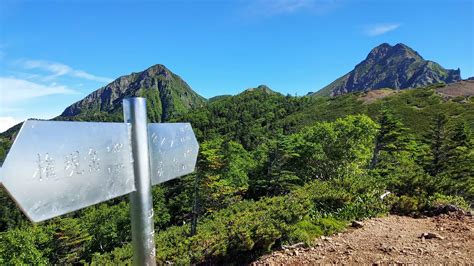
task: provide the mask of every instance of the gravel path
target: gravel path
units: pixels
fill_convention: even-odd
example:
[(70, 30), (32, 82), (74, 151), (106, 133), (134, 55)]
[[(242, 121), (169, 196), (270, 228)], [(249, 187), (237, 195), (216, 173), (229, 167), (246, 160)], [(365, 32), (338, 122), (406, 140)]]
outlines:
[(350, 228), (345, 232), (328, 238), (324, 237), (317, 239), (312, 247), (308, 248), (300, 247), (281, 250), (262, 257), (253, 265), (270, 265), (279, 264), (292, 265), (322, 263), (375, 263), (379, 264), (398, 263), (437, 263), (474, 264), (474, 221), (473, 216), (457, 215), (443, 215), (435, 217), (414, 219), (409, 217), (391, 216), (364, 221), (361, 228)]

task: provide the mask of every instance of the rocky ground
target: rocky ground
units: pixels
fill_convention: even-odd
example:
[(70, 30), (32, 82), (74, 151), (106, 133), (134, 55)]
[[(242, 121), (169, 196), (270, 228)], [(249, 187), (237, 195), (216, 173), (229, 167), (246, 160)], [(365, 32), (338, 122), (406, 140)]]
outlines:
[(359, 224), (355, 224), (347, 231), (331, 237), (324, 237), (317, 239), (312, 247), (304, 247), (298, 244), (261, 257), (254, 265), (267, 265), (282, 264), (289, 265), (324, 263), (347, 263), (351, 264), (368, 263), (376, 264), (401, 263), (432, 264), (437, 263), (474, 264), (474, 218), (470, 215), (458, 214), (444, 214), (435, 217), (415, 219), (410, 217), (390, 216), (368, 220)]

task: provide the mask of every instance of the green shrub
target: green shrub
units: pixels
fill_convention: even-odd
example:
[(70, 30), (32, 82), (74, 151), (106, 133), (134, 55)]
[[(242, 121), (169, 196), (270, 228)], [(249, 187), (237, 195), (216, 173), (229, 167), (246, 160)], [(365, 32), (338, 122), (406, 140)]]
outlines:
[(324, 218), (320, 218), (315, 220), (313, 223), (322, 229), (324, 235), (330, 235), (341, 231), (346, 228), (348, 222), (340, 220), (332, 217), (326, 217)]
[(463, 198), (459, 196), (455, 196), (445, 195), (439, 193), (435, 193), (434, 195), (428, 198), (428, 207), (432, 208), (436, 208), (441, 206), (450, 205), (454, 205), (462, 209), (467, 210), (469, 209), (469, 205)]
[(107, 253), (103, 254), (95, 253), (92, 257), (92, 261), (89, 265), (111, 265), (109, 266), (116, 265), (132, 265), (132, 261), (133, 253), (131, 244), (129, 243), (122, 247), (115, 248), (112, 252)]
[(4, 232), (0, 232), (0, 265), (47, 265), (49, 261), (48, 255), (50, 254), (52, 246), (51, 247), (52, 240), (48, 231), (38, 226), (29, 226), (22, 228), (17, 228)]
[(451, 101), (456, 102), (460, 102), (465, 100), (466, 98), (463, 96), (457, 96), (451, 99), (453, 100)]
[(422, 197), (415, 197), (413, 196), (401, 195), (391, 208), (392, 213), (400, 214), (405, 215), (414, 215), (421, 212), (426, 206), (426, 202), (424, 201)]
[[(190, 225), (169, 227), (165, 230), (157, 232), (155, 240), (157, 244), (157, 263), (173, 262), (177, 264), (242, 262), (267, 252), (283, 243), (292, 244), (298, 242), (303, 242), (309, 245), (319, 236), (333, 234), (344, 229), (350, 220), (375, 216), (385, 212), (386, 208), (378, 197), (380, 193), (378, 189), (363, 188), (370, 181), (367, 176), (359, 176), (360, 180), (356, 178), (344, 180), (314, 181), (284, 196), (264, 197), (257, 201), (249, 200), (242, 201), (201, 218), (198, 223), (196, 235), (190, 237)], [(120, 257), (127, 261), (132, 253), (125, 248), (119, 248), (110, 253), (93, 257), (93, 262), (100, 264), (114, 264)]]
[(314, 240), (319, 237), (323, 235), (324, 235), (324, 233), (322, 229), (314, 224), (309, 220), (305, 219), (292, 226), (291, 225), (290, 231), (288, 234), (288, 242), (291, 243), (304, 242), (307, 246), (311, 245)]
[(462, 209), (467, 210), (469, 209), (469, 205), (462, 197), (458, 196), (444, 195), (439, 193), (435, 193), (434, 195), (428, 197), (425, 193), (419, 196), (413, 196), (403, 195), (399, 197), (391, 195), (386, 199), (388, 203), (391, 207), (391, 212), (396, 214), (407, 215), (415, 215), (423, 213), (428, 213), (440, 207), (447, 205), (454, 205)]
[(287, 238), (287, 242), (291, 244), (292, 243), (303, 242), (307, 245), (311, 245), (315, 239), (323, 235), (330, 235), (341, 231), (347, 227), (347, 221), (339, 220), (333, 217), (325, 217), (309, 220), (311, 219), (306, 218), (291, 226)]
[(339, 209), (335, 214), (335, 216), (342, 220), (350, 221), (353, 220), (357, 220), (365, 218), (377, 217), (388, 212), (388, 208), (386, 204), (376, 195), (362, 194), (353, 201), (348, 204), (343, 208)]
[(168, 260), (173, 261), (180, 265), (188, 264), (191, 262), (191, 258), (192, 254), (190, 250), (190, 245), (191, 241), (188, 237), (190, 233), (190, 226), (186, 225), (184, 226), (174, 226), (162, 231), (158, 232), (155, 237), (155, 243), (157, 244), (156, 251), (157, 261), (164, 263)]

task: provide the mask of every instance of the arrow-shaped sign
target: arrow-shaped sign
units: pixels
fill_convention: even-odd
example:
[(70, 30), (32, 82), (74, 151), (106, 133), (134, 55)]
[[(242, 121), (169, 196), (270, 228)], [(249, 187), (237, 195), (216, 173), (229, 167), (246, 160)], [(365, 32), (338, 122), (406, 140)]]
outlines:
[(135, 191), (133, 170), (128, 126), (124, 123), (67, 122), (27, 120), (23, 125), (4, 162), (2, 172), (2, 181), (3, 185), (25, 214), (31, 221), (38, 222), (48, 219), (119, 196)]
[(151, 265), (155, 264), (155, 255), (151, 186), (193, 172), (195, 167), (198, 151), (198, 144), (189, 123), (154, 124), (146, 125), (146, 103), (144, 98), (127, 98), (123, 103), (125, 123), (75, 122), (29, 120), (25, 121), (0, 170), (0, 182), (31, 221), (39, 222), (126, 194), (130, 193), (131, 205), (132, 235), (134, 247), (134, 263)]
[[(129, 126), (124, 123), (73, 122), (26, 120), (0, 169), (0, 181), (30, 220), (34, 222), (42, 221), (135, 191), (129, 131)], [(189, 123), (165, 123), (161, 124), (148, 124), (152, 185), (158, 184), (193, 172), (195, 167), (198, 149), (198, 144)]]
[(151, 177), (152, 185), (158, 184), (193, 172), (196, 164), (199, 146), (192, 129), (190, 123), (155, 123), (148, 125), (148, 130), (149, 142)]

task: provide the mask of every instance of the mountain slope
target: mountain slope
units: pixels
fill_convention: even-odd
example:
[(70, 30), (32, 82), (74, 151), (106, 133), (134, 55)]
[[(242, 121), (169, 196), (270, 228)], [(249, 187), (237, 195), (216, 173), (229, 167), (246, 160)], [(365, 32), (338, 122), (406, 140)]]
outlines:
[(168, 120), (173, 113), (185, 111), (191, 108), (201, 106), (207, 101), (191, 89), (187, 83), (164, 66), (157, 64), (143, 71), (120, 77), (111, 83), (91, 93), (82, 100), (75, 103), (65, 109), (59, 118), (83, 117), (98, 116), (101, 114), (121, 114), (122, 110), (122, 98), (132, 96), (139, 96), (146, 97), (148, 101), (148, 109), (150, 121), (159, 122)]
[(360, 63), (351, 71), (315, 93), (310, 95), (334, 96), (350, 92), (361, 91), (384, 88), (401, 89), (421, 87), (436, 83), (451, 83), (461, 80), (459, 69), (455, 70), (446, 69), (435, 62), (423, 59), (418, 53), (409, 47), (401, 43), (392, 46), (386, 43), (383, 43), (372, 50), (365, 59)]
[(221, 136), (225, 136), (231, 139), (239, 141), (245, 148), (250, 149), (255, 148), (259, 144), (267, 140), (269, 135), (274, 136), (278, 135), (277, 127), (278, 121), (282, 120), (288, 115), (299, 111), (303, 111), (305, 107), (305, 102), (309, 102), (309, 98), (286, 97), (270, 89), (269, 87), (261, 85), (256, 88), (248, 89), (234, 96), (221, 97), (221, 98), (211, 101), (205, 106), (177, 116), (172, 121), (178, 122), (183, 121), (190, 122), (193, 126), (193, 130), (200, 141), (204, 139), (212, 139)]
[[(113, 121), (118, 122), (123, 121), (122, 106), (122, 99), (131, 96), (139, 96), (147, 98), (147, 111), (150, 122), (161, 122), (169, 120), (172, 116), (184, 113), (193, 108), (200, 107), (207, 104), (207, 100), (192, 90), (186, 82), (177, 75), (173, 73), (163, 65), (157, 64), (141, 72), (133, 73), (129, 75), (121, 76), (109, 84), (93, 92), (81, 100), (71, 105), (65, 109), (61, 115), (52, 120), (83, 121)], [(6, 131), (0, 134), (0, 162), (2, 162), (13, 141), (21, 127), (23, 123), (19, 123)]]
[(311, 97), (314, 101), (303, 110), (285, 117), (280, 123), (286, 124), (291, 122), (295, 125), (295, 129), (298, 130), (311, 125), (316, 121), (332, 121), (338, 118), (353, 114), (365, 114), (375, 119), (379, 116), (380, 111), (383, 107), (391, 109), (401, 119), (410, 132), (421, 138), (428, 129), (433, 118), (438, 113), (445, 114), (449, 119), (449, 124), (464, 121), (474, 130), (474, 82), (470, 81), (462, 81), (447, 85), (438, 84), (414, 89), (404, 90), (393, 90), (389, 89), (383, 90), (363, 92), (356, 92), (339, 95), (335, 97)]
[(444, 113), (449, 119), (449, 124), (464, 121), (474, 130), (474, 81), (463, 81), (444, 86), (440, 84), (408, 90), (395, 90), (389, 89), (364, 92), (355, 92), (333, 97), (294, 97), (277, 94), (269, 94), (264, 90), (249, 90), (234, 96), (230, 96), (211, 102), (207, 105), (175, 117), (173, 121), (183, 121), (190, 122), (199, 140), (211, 139), (221, 136), (240, 142), (247, 149), (251, 150), (268, 139), (277, 136), (281, 133), (286, 135), (297, 132), (319, 121), (332, 121), (352, 114), (364, 114), (376, 120), (383, 106), (389, 108), (400, 118), (412, 134), (421, 139), (427, 131), (434, 116), (438, 113)]

